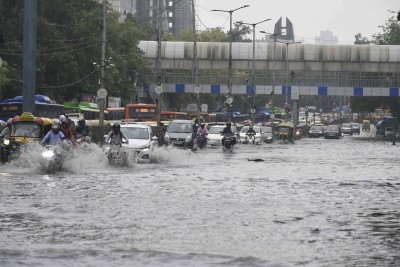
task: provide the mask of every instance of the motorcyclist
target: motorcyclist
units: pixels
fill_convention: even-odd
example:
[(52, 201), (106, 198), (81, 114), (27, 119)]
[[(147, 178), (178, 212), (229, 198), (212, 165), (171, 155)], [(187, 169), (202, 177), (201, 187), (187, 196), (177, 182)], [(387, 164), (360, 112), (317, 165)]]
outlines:
[[(6, 128), (4, 128), (0, 135), (0, 139), (1, 138), (9, 139), (10, 137), (12, 123), (12, 119), (10, 117), (7, 122)], [(2, 142), (0, 145), (0, 161), (1, 163), (5, 163), (7, 159), (6, 151), (4, 146)]]
[(253, 126), (250, 125), (247, 131), (246, 130), (246, 135), (256, 135), (256, 133), (254, 129), (253, 130)]
[(123, 142), (124, 139), (126, 143), (129, 143), (128, 139), (126, 137), (122, 131), (120, 131), (120, 126), (118, 123), (114, 123), (112, 127), (113, 127), (113, 130), (109, 132), (109, 133), (106, 139), (106, 143), (109, 143), (113, 145), (117, 145), (121, 146)]
[(60, 127), (59, 124), (54, 123), (51, 128), (51, 129), (42, 140), (42, 144), (44, 145), (48, 143), (50, 145), (55, 145), (59, 142), (61, 142), (64, 137), (65, 137), (62, 131), (60, 131)]
[(61, 114), (63, 115), (60, 115), (59, 119), (60, 123), (66, 121), (64, 122), (68, 123), (68, 126), (72, 128), (73, 127), (73, 123), (71, 119), (67, 117), (69, 116), (67, 115)]
[(66, 138), (67, 138), (71, 141), (74, 141), (74, 137), (72, 128), (70, 123), (64, 115), (61, 115), (60, 118), (60, 122), (61, 126), (60, 128)]
[(78, 125), (75, 129), (75, 138), (79, 138), (83, 136), (84, 137), (89, 136), (90, 138), (91, 134), (91, 131), (89, 127), (86, 124), (84, 119), (82, 119), (78, 121)]
[(200, 126), (197, 131), (197, 135), (201, 135), (206, 136), (208, 135), (208, 131), (207, 128), (206, 128), (204, 123), (201, 123)]
[(7, 123), (6, 128), (4, 128), (0, 135), (0, 138), (4, 138), (9, 139), (11, 132), (12, 120), (11, 118), (7, 120)]
[(208, 130), (205, 126), (205, 123), (201, 123), (200, 126), (197, 131), (197, 135), (198, 137), (202, 136), (204, 138), (203, 141), (204, 139), (203, 145), (206, 145), (207, 143), (207, 138), (206, 138), (208, 135)]
[(224, 143), (225, 139), (225, 135), (228, 134), (232, 136), (233, 137), (232, 141), (232, 145), (236, 144), (236, 138), (233, 131), (232, 130), (231, 126), (231, 122), (227, 122), (226, 125), (227, 126), (223, 129), (222, 134), (224, 137), (222, 139), (222, 146)]

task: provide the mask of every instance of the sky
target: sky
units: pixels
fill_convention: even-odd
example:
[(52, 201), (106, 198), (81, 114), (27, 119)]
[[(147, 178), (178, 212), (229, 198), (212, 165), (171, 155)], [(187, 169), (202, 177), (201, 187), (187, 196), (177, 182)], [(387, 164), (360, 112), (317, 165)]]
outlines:
[(292, 22), (294, 30), (295, 41), (300, 41), (306, 43), (314, 43), (314, 38), (320, 35), (320, 32), (328, 30), (338, 37), (338, 44), (353, 44), (355, 40), (355, 35), (359, 33), (371, 40), (373, 34), (382, 32), (379, 26), (384, 24), (392, 15), (388, 10), (396, 11), (400, 11), (400, 0), (277, 0), (273, 1), (267, 0), (198, 0), (198, 14), (200, 18), (200, 30), (204, 30), (207, 28), (222, 27), (225, 32), (229, 30), (229, 13), (211, 11), (212, 9), (233, 10), (244, 5), (250, 6), (233, 12), (232, 19), (233, 23), (237, 21), (241, 21), (252, 24), (267, 19), (272, 19), (270, 21), (262, 23), (256, 26), (256, 38), (260, 39), (265, 36), (258, 31), (273, 32), (274, 26), (281, 16), (284, 22), (286, 17)]

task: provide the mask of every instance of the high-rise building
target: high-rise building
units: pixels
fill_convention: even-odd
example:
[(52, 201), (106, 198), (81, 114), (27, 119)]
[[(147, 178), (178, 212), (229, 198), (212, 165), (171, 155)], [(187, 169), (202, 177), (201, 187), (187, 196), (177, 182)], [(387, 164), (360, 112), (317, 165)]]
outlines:
[(320, 31), (320, 36), (316, 36), (315, 39), (315, 43), (318, 44), (337, 44), (338, 42), (338, 37), (333, 35), (333, 32), (328, 30), (324, 31)]
[[(176, 36), (183, 30), (192, 29), (193, 14), (191, 0), (160, 0), (162, 2), (162, 28), (164, 32), (167, 32)], [(158, 4), (158, 0), (121, 0), (121, 12), (128, 12), (133, 14), (137, 23), (145, 23), (157, 27)]]

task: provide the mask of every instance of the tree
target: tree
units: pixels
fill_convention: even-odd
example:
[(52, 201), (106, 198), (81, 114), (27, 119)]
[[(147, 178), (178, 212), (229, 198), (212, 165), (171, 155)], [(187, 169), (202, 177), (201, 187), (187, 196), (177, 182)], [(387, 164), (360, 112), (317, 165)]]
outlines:
[(372, 43), (374, 44), (381, 45), (399, 45), (400, 43), (400, 24), (394, 16), (395, 11), (389, 11), (392, 15), (385, 23), (384, 25), (378, 26), (382, 29), (383, 33), (378, 33), (373, 35)]
[(356, 39), (354, 43), (355, 44), (370, 44), (371, 42), (365, 37), (363, 37), (361, 33), (359, 33), (355, 35), (355, 39)]
[[(356, 97), (352, 97), (351, 102), (351, 106), (353, 111), (373, 111), (375, 108), (390, 107), (392, 114), (398, 117), (400, 112), (399, 98), (389, 97), (364, 97), (360, 98)], [(386, 24), (380, 26), (382, 33), (374, 34), (371, 42), (376, 45), (400, 45), (400, 26), (399, 22), (395, 19), (394, 14), (398, 15), (399, 14), (393, 11), (388, 11), (393, 15), (384, 23)], [(391, 81), (391, 77), (387, 75), (383, 77), (379, 74), (376, 74), (376, 78), (383, 79), (381, 78), (386, 78), (388, 81), (385, 86), (392, 87)], [(361, 40), (361, 34), (356, 34), (356, 42), (357, 40), (357, 35)], [(369, 74), (368, 78), (371, 78), (371, 74)]]
[[(85, 1), (79, 0), (44, 0), (38, 1), (37, 20), (37, 93), (45, 94), (56, 99), (61, 102), (81, 93), (95, 94), (98, 89), (99, 69), (95, 67), (93, 63), (100, 64), (100, 52), (102, 24), (102, 7), (98, 1), (90, 0)], [(137, 45), (144, 35), (142, 30), (133, 20), (132, 16), (128, 16), (122, 23), (119, 12), (109, 10), (107, 21), (107, 58), (111, 57), (115, 68), (107, 68), (107, 84), (106, 88), (110, 96), (119, 96), (128, 100), (134, 89), (131, 81), (137, 76), (138, 70), (146, 68), (145, 62)], [(8, 78), (12, 81), (2, 88), (6, 98), (22, 94), (22, 66), (23, 46), (22, 42), (23, 32), (23, 1), (16, 1), (0, 0), (0, 27), (2, 34), (2, 41), (0, 45), (0, 55), (8, 64)], [(138, 83), (142, 82), (139, 78)]]

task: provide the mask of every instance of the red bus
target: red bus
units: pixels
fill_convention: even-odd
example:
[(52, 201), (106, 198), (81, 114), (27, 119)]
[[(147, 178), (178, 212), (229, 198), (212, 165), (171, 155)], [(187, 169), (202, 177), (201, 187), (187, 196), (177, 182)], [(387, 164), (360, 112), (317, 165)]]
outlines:
[(125, 108), (125, 119), (127, 120), (148, 121), (157, 121), (157, 105), (155, 104), (127, 104)]

